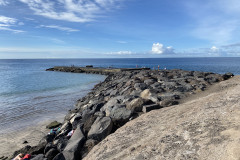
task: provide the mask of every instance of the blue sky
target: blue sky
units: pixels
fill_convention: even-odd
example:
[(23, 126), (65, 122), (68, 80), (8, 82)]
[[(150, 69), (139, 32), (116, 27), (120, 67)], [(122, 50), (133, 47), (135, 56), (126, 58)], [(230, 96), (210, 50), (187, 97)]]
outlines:
[(185, 0), (183, 1), (177, 0), (78, 0), (0, 0), (0, 58), (103, 58), (127, 58), (146, 57), (150, 58), (159, 57), (199, 57), (240, 56), (240, 1), (236, 0)]

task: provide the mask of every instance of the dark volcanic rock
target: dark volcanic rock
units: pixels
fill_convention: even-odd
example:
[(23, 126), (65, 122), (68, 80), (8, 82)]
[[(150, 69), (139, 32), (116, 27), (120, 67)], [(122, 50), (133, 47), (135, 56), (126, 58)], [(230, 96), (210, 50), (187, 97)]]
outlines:
[(76, 129), (74, 133), (70, 139), (69, 140), (67, 145), (63, 151), (63, 155), (66, 160), (75, 160), (80, 159), (81, 155), (80, 157), (80, 152), (82, 146), (83, 146), (85, 139), (85, 135), (84, 137), (80, 124)]
[(43, 154), (38, 154), (38, 155), (30, 159), (33, 160), (48, 160), (46, 157), (45, 159)]
[(142, 110), (144, 113), (148, 112), (152, 110), (158, 109), (162, 108), (157, 104), (151, 104), (149, 105), (144, 105)]
[(94, 146), (98, 144), (98, 141), (97, 141), (93, 139), (88, 139), (84, 145), (81, 152), (82, 158), (84, 158), (87, 154), (88, 153), (89, 153)]
[(111, 111), (110, 116), (112, 119), (115, 125), (120, 126), (121, 126), (127, 122), (131, 116), (132, 115), (132, 111), (128, 109), (124, 106), (115, 106)]
[(111, 133), (112, 128), (113, 124), (111, 119), (112, 118), (108, 117), (99, 118), (99, 116), (93, 124), (89, 132), (88, 133), (88, 137), (89, 139), (93, 139), (99, 141), (100, 141), (106, 137), (107, 135)]
[(49, 150), (45, 155), (45, 156), (48, 160), (52, 160), (59, 152), (57, 149), (53, 148)]

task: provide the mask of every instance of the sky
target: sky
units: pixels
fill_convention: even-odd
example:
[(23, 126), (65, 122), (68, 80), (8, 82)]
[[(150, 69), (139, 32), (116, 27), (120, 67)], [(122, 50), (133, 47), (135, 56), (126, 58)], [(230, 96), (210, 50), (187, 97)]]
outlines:
[(145, 58), (178, 57), (240, 57), (240, 0), (170, 0), (68, 0), (0, 0), (0, 59), (25, 58)]

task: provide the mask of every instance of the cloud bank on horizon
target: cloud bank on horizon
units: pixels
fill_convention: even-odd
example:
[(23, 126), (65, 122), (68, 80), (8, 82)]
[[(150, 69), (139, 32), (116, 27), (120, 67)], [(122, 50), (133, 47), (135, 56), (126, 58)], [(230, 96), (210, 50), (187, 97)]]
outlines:
[(54, 1), (44, 0), (0, 0), (0, 58), (74, 58), (129, 57), (198, 57), (212, 56), (214, 57), (225, 56), (240, 56), (240, 42), (238, 37), (240, 36), (240, 1), (234, 0), (199, 0), (193, 1), (189, 0), (183, 1), (174, 0), (172, 1), (162, 0), (142, 1), (132, 0), (128, 1), (124, 0), (58, 0)]

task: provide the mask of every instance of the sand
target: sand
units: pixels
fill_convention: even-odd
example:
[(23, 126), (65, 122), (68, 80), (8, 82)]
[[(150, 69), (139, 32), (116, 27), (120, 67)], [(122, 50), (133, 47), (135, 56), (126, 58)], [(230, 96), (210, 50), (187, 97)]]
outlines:
[[(16, 131), (11, 131), (7, 134), (4, 134), (0, 135), (0, 157), (3, 156), (9, 156), (13, 154), (13, 152), (27, 145), (33, 146), (38, 144), (38, 143), (49, 131), (49, 129), (46, 129), (46, 126), (51, 122), (55, 120), (62, 122), (65, 115), (63, 114), (58, 114), (52, 119), (47, 119), (34, 125), (34, 126), (27, 127), (22, 130)], [(25, 141), (29, 142), (27, 144), (23, 144), (24, 140)]]

